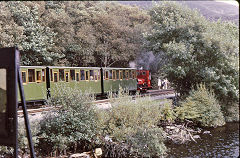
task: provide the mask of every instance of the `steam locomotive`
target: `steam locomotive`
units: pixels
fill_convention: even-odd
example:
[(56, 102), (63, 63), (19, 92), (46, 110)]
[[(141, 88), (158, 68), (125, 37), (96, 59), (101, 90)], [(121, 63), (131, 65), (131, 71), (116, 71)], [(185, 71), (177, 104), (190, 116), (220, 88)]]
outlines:
[(138, 81), (137, 86), (137, 90), (139, 90), (141, 92), (145, 92), (150, 89), (152, 89), (151, 82), (151, 74), (149, 70), (136, 70), (137, 74), (137, 79)]

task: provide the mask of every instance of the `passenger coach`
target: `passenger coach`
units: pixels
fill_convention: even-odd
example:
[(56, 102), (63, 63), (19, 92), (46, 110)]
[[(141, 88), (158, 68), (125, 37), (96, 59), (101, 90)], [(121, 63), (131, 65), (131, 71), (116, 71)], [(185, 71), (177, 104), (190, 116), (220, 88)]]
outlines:
[(96, 95), (103, 96), (107, 94), (107, 92), (118, 92), (121, 85), (122, 89), (126, 89), (134, 93), (137, 89), (136, 69), (132, 68), (111, 68), (89, 67), (64, 67), (50, 66), (46, 67), (42, 66), (21, 66), (21, 72), (26, 101), (29, 102), (44, 102), (47, 98), (53, 91), (56, 86), (61, 84), (66, 83), (65, 85), (72, 88), (75, 87), (79, 88), (82, 92), (91, 92)]

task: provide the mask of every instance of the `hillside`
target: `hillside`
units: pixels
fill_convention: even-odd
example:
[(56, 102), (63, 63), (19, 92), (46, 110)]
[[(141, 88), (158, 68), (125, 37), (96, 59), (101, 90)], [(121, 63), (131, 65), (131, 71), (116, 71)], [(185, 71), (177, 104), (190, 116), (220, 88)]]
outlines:
[[(239, 7), (221, 2), (211, 1), (179, 1), (179, 3), (185, 4), (189, 7), (193, 9), (198, 9), (202, 15), (211, 20), (217, 20), (221, 18), (224, 21), (231, 21), (238, 25), (239, 25)], [(129, 5), (135, 5), (140, 7), (144, 9), (149, 9), (152, 7), (153, 3), (152, 1), (118, 1), (122, 4)]]

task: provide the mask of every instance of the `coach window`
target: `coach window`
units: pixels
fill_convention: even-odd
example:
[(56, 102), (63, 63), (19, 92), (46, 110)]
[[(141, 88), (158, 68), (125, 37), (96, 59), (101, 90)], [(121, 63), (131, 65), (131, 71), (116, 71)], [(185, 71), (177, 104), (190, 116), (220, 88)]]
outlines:
[(85, 80), (85, 71), (84, 70), (80, 70), (81, 76), (81, 80)]
[(107, 70), (105, 70), (105, 80), (108, 80), (109, 78), (109, 71)]
[(109, 70), (109, 79), (113, 79), (113, 77), (112, 70)]
[(58, 82), (58, 72), (54, 72), (54, 82)]
[(85, 72), (85, 80), (89, 80), (89, 71), (87, 69)]
[(120, 70), (120, 78), (122, 81), (123, 77), (123, 71)]
[(79, 81), (79, 72), (76, 72), (76, 81)]
[(126, 77), (125, 75), (126, 79), (129, 79), (129, 74), (128, 70), (125, 71)]
[(94, 80), (98, 80), (98, 70), (95, 70), (94, 73)]
[(33, 69), (28, 69), (28, 82), (35, 82), (35, 70)]
[(59, 69), (59, 80), (61, 81), (65, 81), (64, 78), (64, 69)]
[(23, 83), (27, 83), (26, 71), (22, 71), (22, 81)]
[(123, 79), (126, 79), (126, 75), (125, 72), (127, 71), (123, 70)]
[(94, 80), (94, 70), (90, 70), (90, 80)]
[(37, 80), (35, 81), (40, 82), (41, 82), (41, 76), (42, 78), (41, 73), (41, 71), (36, 71), (37, 76)]
[(70, 79), (73, 81), (75, 81), (75, 70), (70, 70)]
[(50, 71), (50, 80), (53, 81), (53, 72), (51, 68)]
[(116, 70), (116, 78), (118, 81), (119, 77), (119, 70)]
[(45, 82), (45, 69), (42, 69), (42, 81)]
[(111, 71), (113, 72), (112, 75), (113, 75), (112, 79), (115, 80), (116, 80), (116, 71), (115, 70)]
[(132, 79), (132, 70), (129, 70), (129, 79)]

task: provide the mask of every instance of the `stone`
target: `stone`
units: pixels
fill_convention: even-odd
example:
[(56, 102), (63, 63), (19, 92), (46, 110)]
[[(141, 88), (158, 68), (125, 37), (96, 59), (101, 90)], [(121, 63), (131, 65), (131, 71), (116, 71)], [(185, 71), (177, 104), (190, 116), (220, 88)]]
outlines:
[(200, 136), (198, 135), (194, 135), (193, 138), (196, 139), (200, 139)]
[(210, 134), (210, 131), (204, 131), (203, 134)]
[(102, 149), (100, 148), (96, 148), (95, 151), (95, 153), (94, 153), (96, 157), (98, 157), (102, 155)]

